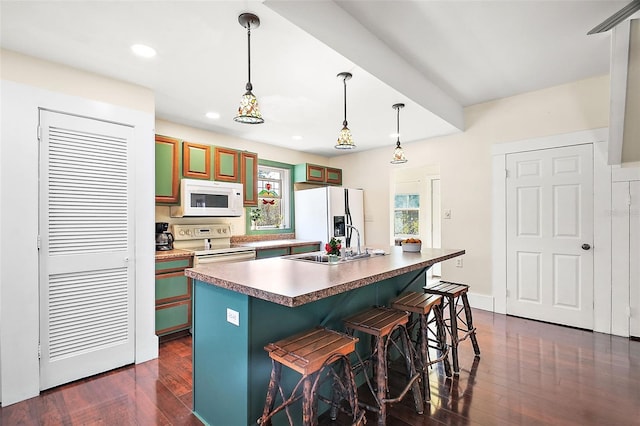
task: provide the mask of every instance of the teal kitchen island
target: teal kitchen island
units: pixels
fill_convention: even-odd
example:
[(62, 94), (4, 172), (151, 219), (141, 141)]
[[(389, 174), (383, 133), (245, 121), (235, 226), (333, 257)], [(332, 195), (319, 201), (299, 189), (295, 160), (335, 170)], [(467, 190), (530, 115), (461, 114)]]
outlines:
[[(266, 344), (319, 325), (343, 331), (342, 319), (368, 307), (387, 304), (390, 299), (405, 291), (421, 291), (426, 282), (426, 272), (433, 264), (465, 254), (464, 250), (436, 249), (424, 249), (420, 252), (403, 252), (400, 247), (392, 247), (387, 254), (330, 264), (317, 263), (280, 257), (235, 263), (215, 263), (202, 265), (186, 270), (185, 274), (194, 279), (193, 372), (193, 412), (205, 423), (214, 426), (254, 425), (262, 412), (271, 369), (271, 361), (264, 349)], [(297, 373), (283, 369), (283, 385), (290, 390), (300, 377)]]

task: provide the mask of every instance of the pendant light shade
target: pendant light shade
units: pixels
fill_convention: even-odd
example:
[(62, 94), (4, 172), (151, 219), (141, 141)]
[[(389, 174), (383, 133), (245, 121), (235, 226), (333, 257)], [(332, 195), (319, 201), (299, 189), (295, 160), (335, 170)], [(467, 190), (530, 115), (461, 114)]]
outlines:
[(241, 99), (237, 115), (234, 117), (234, 121), (247, 124), (259, 124), (264, 122), (261, 113), (259, 109), (258, 102), (255, 96), (252, 92), (251, 75), (251, 65), (250, 38), (251, 28), (258, 28), (260, 24), (260, 21), (257, 15), (250, 13), (242, 13), (238, 18), (240, 25), (247, 29), (248, 51), (248, 81), (246, 85), (246, 91)]
[(335, 148), (338, 149), (353, 149), (356, 147), (353, 141), (351, 133), (347, 126), (346, 109), (347, 111), (346, 102), (346, 81), (352, 77), (352, 74), (348, 72), (341, 72), (336, 76), (343, 79), (344, 91), (344, 117), (343, 126), (339, 134)]
[(405, 105), (401, 103), (393, 104), (392, 108), (396, 109), (397, 113), (397, 140), (396, 145), (391, 163), (394, 164), (399, 164), (407, 162), (404, 152), (401, 146), (400, 137), (399, 119), (399, 115), (400, 109), (404, 107)]

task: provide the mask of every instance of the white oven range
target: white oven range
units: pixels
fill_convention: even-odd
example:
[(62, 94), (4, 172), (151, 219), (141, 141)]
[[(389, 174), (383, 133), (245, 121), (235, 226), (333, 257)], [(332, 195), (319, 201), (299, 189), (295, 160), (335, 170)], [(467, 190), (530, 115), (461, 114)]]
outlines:
[(231, 235), (231, 226), (228, 224), (217, 223), (215, 224), (176, 224), (172, 225), (172, 229), (174, 237), (174, 248), (194, 251), (194, 265), (221, 262), (235, 262), (253, 260), (256, 256), (255, 249), (250, 247), (231, 247), (230, 241)]

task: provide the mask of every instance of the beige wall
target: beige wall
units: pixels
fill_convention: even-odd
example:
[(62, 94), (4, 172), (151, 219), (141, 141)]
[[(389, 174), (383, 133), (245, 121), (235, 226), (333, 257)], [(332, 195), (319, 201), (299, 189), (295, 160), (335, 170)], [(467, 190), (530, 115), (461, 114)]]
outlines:
[(7, 50), (0, 50), (0, 78), (52, 91), (94, 100), (147, 112), (155, 112), (155, 98), (153, 92), (149, 89), (90, 73)]
[(351, 154), (332, 158), (330, 166), (342, 168), (345, 185), (364, 188), (365, 192), (365, 228), (368, 246), (386, 246), (390, 240), (389, 214), (390, 181), (397, 168), (415, 168), (432, 166), (440, 169), (442, 209), (451, 209), (452, 219), (442, 221), (442, 246), (448, 248), (461, 248), (466, 250), (463, 268), (455, 268), (452, 261), (444, 262), (442, 274), (444, 279), (469, 283), (474, 293), (491, 295), (491, 182), (492, 178), (491, 159), (491, 145), (498, 143), (540, 137), (608, 126), (609, 76), (601, 76), (465, 108), (466, 132), (414, 143), (402, 143), (409, 161), (402, 165), (389, 164), (394, 144), (390, 142), (388, 148)]

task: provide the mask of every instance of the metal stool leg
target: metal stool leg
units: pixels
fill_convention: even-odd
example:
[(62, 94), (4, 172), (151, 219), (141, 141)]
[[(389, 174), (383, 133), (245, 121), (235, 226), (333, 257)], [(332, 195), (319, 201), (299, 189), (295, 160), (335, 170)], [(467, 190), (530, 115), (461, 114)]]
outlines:
[(452, 353), (453, 368), (454, 374), (459, 374), (458, 346), (458, 337), (457, 318), (456, 301), (454, 297), (446, 297), (449, 306), (450, 322), (451, 354)]
[(445, 372), (447, 377), (451, 377), (452, 373), (451, 368), (451, 364), (448, 357), (448, 351), (449, 349), (446, 342), (446, 326), (444, 322), (443, 314), (441, 305), (436, 305), (433, 310), (436, 322), (437, 332), (437, 338), (440, 352), (445, 355), (443, 361), (444, 362)]

